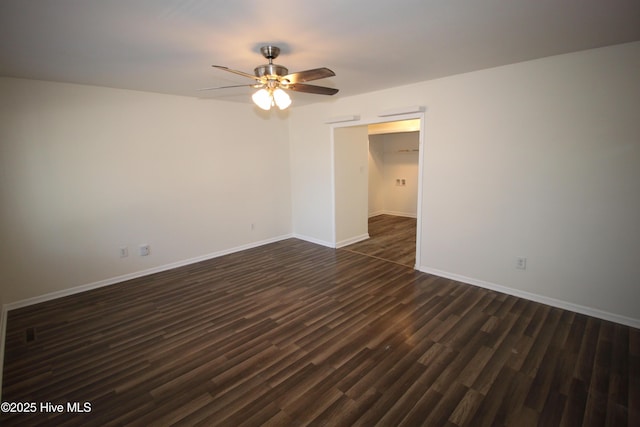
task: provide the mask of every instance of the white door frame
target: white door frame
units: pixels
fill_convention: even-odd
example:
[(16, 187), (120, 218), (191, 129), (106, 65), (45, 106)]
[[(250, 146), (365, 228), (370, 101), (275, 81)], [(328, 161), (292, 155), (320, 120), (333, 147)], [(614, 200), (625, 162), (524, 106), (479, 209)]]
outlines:
[(347, 122), (333, 123), (330, 126), (330, 138), (331, 142), (330, 146), (331, 164), (331, 182), (332, 224), (331, 222), (333, 239), (332, 244), (335, 249), (337, 243), (336, 228), (336, 200), (335, 177), (335, 134), (334, 129), (339, 128), (363, 126), (373, 124), (392, 122), (414, 119), (420, 119), (419, 138), (418, 186), (417, 203), (416, 256), (416, 262), (414, 268), (420, 270), (420, 265), (422, 217), (423, 193), (424, 144), (424, 138), (425, 121), (424, 112), (416, 112), (418, 113), (400, 114), (391, 116), (379, 117), (367, 120), (356, 120)]

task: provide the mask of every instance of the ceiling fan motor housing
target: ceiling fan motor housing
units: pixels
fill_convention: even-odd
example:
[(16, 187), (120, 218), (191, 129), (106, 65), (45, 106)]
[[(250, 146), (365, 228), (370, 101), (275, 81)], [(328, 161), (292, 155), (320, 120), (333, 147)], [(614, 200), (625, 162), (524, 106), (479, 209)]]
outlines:
[(276, 64), (271, 64), (271, 63), (256, 67), (254, 70), (256, 77), (280, 76), (280, 77), (288, 75), (288, 70), (286, 67)]

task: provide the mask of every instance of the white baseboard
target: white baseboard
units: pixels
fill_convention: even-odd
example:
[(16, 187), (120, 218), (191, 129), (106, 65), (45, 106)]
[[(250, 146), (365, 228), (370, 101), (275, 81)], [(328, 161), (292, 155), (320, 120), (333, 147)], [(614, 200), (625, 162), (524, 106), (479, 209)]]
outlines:
[(336, 246), (332, 243), (328, 242), (311, 237), (294, 233), (292, 237), (312, 243), (328, 247), (333, 248)]
[(383, 210), (385, 211), (379, 211), (372, 213), (369, 214), (369, 218), (370, 218), (381, 215), (387, 215), (404, 217), (413, 218), (417, 218), (417, 214), (415, 213), (409, 213), (405, 212), (393, 211)]
[[(256, 247), (293, 237), (313, 243), (328, 247), (335, 247), (330, 243), (306, 236), (295, 234), (289, 234), (243, 245), (197, 257), (157, 267), (59, 291), (3, 305), (0, 314), (0, 386), (2, 382), (2, 377), (6, 334), (7, 316), (9, 310), (24, 307), (42, 302), (122, 282), (128, 280), (160, 272)], [(625, 325), (636, 328), (640, 328), (640, 319), (636, 319), (540, 295), (444, 271), (416, 265), (416, 269), (422, 272), (450, 279), (533, 301)], [(339, 242), (334, 246), (337, 248), (369, 238), (368, 234)], [(0, 401), (2, 391), (0, 387)]]
[(94, 289), (119, 283), (129, 280), (165, 271), (214, 258), (280, 241), (288, 238), (292, 238), (293, 234), (288, 234), (251, 243), (184, 260), (179, 261), (123, 275), (110, 278), (87, 284), (49, 293), (43, 295), (14, 302), (5, 305), (7, 311), (32, 305)]
[(336, 243), (335, 248), (339, 248), (352, 244), (365, 240), (370, 238), (369, 234), (367, 233), (365, 234), (364, 234), (347, 239), (340, 241)]
[(540, 303), (559, 308), (628, 326), (636, 328), (640, 328), (640, 319), (636, 319), (565, 301), (496, 284), (489, 282), (427, 267), (417, 267), (419, 271), (454, 280), (468, 284), (488, 289)]
[(83, 285), (30, 298), (3, 305), (0, 320), (0, 402), (1, 400), (1, 389), (5, 346), (7, 315), (9, 310), (20, 308), (70, 295), (119, 283), (136, 278), (207, 260), (233, 253), (257, 247), (294, 237), (292, 234), (288, 234), (247, 244), (224, 250), (176, 262), (140, 271), (119, 276)]
[(393, 211), (386, 211), (385, 214), (395, 216), (405, 217), (412, 218), (417, 218), (417, 214), (416, 213), (412, 213)]

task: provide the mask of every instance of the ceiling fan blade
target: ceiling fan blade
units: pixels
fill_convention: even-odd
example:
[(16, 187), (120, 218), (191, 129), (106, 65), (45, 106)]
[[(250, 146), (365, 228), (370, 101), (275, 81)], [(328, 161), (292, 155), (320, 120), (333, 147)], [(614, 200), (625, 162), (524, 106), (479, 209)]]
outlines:
[(239, 75), (250, 78), (256, 80), (260, 80), (259, 78), (254, 75), (250, 74), (240, 71), (228, 68), (229, 67), (220, 66), (216, 65), (212, 65), (212, 67), (226, 71)]
[(234, 85), (217, 87), (201, 88), (196, 90), (199, 91), (206, 91), (213, 90), (230, 88), (243, 87), (250, 87), (254, 88), (259, 85), (252, 84), (246, 85)]
[(339, 90), (334, 88), (325, 87), (306, 84), (297, 83), (295, 84), (291, 84), (286, 88), (294, 91), (301, 92), (316, 94), (327, 95), (332, 95), (336, 94)]
[(316, 80), (325, 78), (335, 76), (335, 73), (331, 70), (327, 68), (323, 67), (294, 73), (287, 75), (282, 78), (284, 80), (288, 80), (292, 84), (300, 82), (304, 82)]

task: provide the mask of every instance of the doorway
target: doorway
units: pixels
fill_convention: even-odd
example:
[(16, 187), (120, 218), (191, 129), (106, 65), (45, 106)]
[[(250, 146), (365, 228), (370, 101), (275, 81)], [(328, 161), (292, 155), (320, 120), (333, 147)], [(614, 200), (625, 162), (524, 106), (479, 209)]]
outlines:
[(409, 117), (399, 117), (366, 124), (346, 124), (334, 126), (332, 145), (333, 153), (334, 225), (335, 247), (341, 248), (416, 268), (419, 266), (420, 236), (422, 156), (420, 151), (423, 146), (422, 113)]

